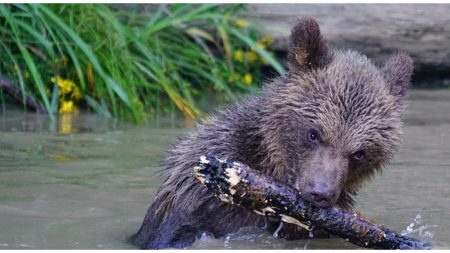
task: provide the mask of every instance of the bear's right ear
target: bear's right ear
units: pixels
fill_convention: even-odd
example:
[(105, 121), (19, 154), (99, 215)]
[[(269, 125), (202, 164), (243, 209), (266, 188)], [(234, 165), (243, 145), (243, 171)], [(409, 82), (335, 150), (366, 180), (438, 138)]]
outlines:
[(332, 55), (320, 32), (318, 23), (313, 19), (309, 17), (305, 17), (300, 19), (291, 31), (290, 44), (288, 55), (288, 67), (291, 72), (312, 70), (325, 66), (332, 61)]
[(398, 53), (391, 56), (385, 63), (382, 69), (385, 79), (387, 83), (390, 87), (390, 92), (394, 95), (400, 97), (404, 96), (410, 84), (412, 73), (413, 75), (413, 62), (411, 58), (408, 54), (402, 53)]

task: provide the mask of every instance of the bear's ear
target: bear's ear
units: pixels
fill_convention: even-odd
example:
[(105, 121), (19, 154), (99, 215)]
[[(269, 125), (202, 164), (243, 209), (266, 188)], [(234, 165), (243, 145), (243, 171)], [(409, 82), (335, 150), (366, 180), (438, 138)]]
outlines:
[(403, 97), (405, 95), (411, 80), (411, 78), (413, 71), (413, 62), (410, 56), (404, 53), (399, 53), (392, 56), (387, 60), (382, 69), (385, 80), (390, 87), (390, 92), (394, 95), (399, 97)]
[(300, 19), (291, 31), (290, 44), (288, 56), (289, 65), (288, 65), (290, 72), (310, 70), (323, 67), (332, 61), (332, 55), (320, 32), (318, 23), (313, 19), (309, 17), (305, 17)]

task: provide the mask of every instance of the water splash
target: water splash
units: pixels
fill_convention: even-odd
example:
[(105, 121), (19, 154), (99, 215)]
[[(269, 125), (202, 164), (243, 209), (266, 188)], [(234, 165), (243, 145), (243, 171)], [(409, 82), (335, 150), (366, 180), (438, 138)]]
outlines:
[(311, 240), (307, 240), (307, 241), (304, 246), (303, 248), (304, 250), (308, 250), (308, 246)]
[(274, 233), (273, 232), (273, 237), (279, 238), (278, 237), (278, 235), (283, 226), (283, 222), (280, 222), (279, 226), (278, 227)]
[(230, 244), (230, 240), (231, 238), (230, 236), (226, 236), (224, 243), (224, 248), (229, 249), (231, 249), (232, 248)]
[(416, 234), (421, 238), (430, 240), (434, 239), (434, 232), (430, 229), (438, 226), (434, 225), (424, 224), (421, 214), (417, 214), (413, 222), (408, 225), (406, 229), (401, 232), (402, 237), (403, 236), (407, 235)]
[(205, 232), (203, 232), (200, 237), (199, 240), (205, 241), (211, 239), (212, 237)]

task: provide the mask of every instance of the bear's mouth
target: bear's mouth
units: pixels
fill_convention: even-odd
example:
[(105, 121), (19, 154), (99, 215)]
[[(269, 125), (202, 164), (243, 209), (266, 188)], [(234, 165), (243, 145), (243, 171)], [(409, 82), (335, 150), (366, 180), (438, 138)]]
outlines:
[(333, 200), (330, 200), (326, 198), (323, 197), (311, 196), (307, 194), (303, 194), (305, 200), (309, 201), (313, 206), (320, 208), (326, 208), (331, 207), (337, 203)]
[(314, 206), (320, 208), (326, 208), (331, 207), (337, 204), (337, 200), (335, 191), (330, 191), (326, 193), (316, 192), (310, 190), (304, 189), (307, 187), (302, 187), (303, 184), (299, 181), (301, 180), (296, 180), (294, 184), (293, 183), (293, 188), (297, 190), (304, 200), (308, 201), (309, 202)]

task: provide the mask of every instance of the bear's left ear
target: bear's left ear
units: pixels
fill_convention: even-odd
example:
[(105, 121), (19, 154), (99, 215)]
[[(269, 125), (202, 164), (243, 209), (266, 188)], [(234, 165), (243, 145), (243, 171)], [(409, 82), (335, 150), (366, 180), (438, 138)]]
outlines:
[(411, 58), (408, 54), (403, 53), (399, 53), (392, 56), (387, 60), (382, 69), (385, 80), (390, 87), (391, 94), (399, 97), (403, 97), (405, 95), (410, 83), (413, 70), (413, 62)]
[(332, 61), (332, 55), (321, 34), (318, 23), (313, 19), (309, 17), (302, 17), (292, 29), (291, 33), (288, 57), (289, 64), (288, 67), (291, 72), (306, 71), (323, 67)]

